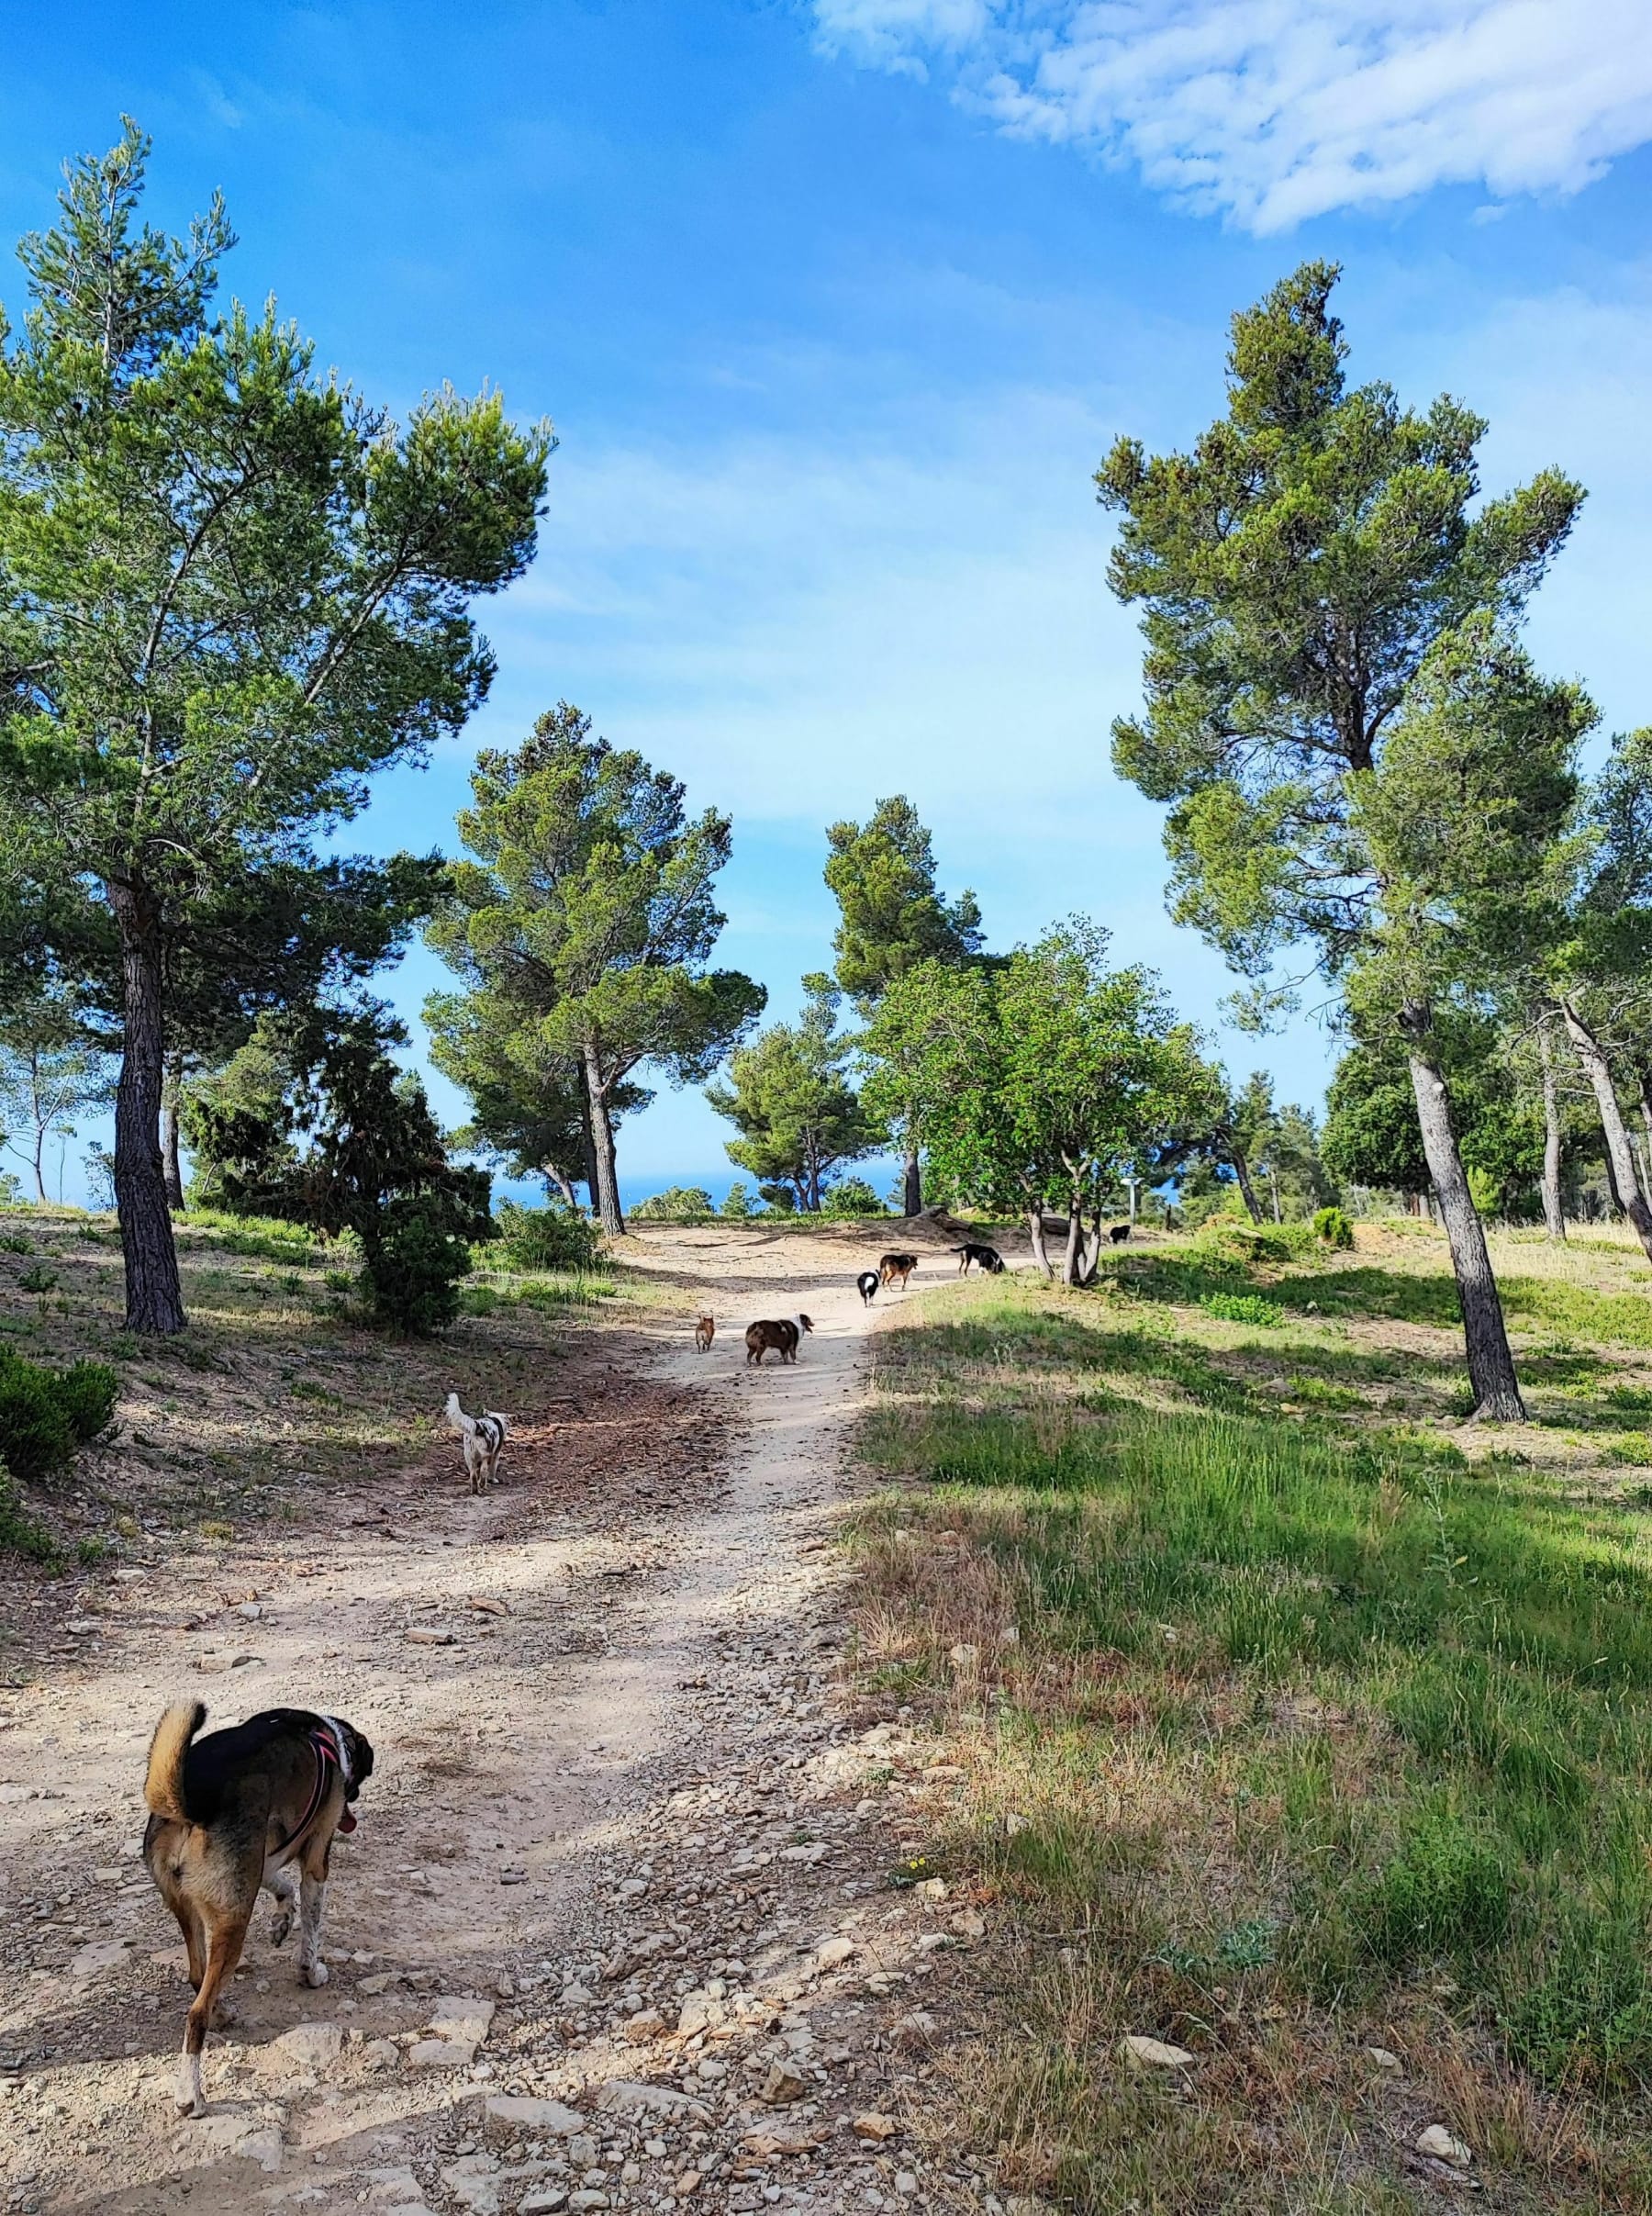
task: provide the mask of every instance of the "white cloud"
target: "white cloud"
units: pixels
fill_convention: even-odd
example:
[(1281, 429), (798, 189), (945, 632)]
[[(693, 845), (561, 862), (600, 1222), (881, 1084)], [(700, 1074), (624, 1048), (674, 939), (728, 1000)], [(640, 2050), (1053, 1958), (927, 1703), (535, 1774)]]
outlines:
[(1442, 184), (1479, 185), (1499, 197), (1529, 191), (1574, 192), (1600, 175), (1612, 160), (1652, 137), (1652, 6), (1645, 0), (814, 0), (820, 43), (874, 67), (934, 72), (962, 101), (1019, 135), (1081, 144), (1137, 166), (1148, 184), (1198, 212), (1218, 212), (1265, 234), (1339, 207), (1396, 202)]

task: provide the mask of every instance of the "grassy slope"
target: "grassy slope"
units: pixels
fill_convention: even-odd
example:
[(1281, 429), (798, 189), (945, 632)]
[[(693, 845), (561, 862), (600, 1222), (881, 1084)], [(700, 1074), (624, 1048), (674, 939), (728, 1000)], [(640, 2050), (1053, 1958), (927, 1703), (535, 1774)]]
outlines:
[[(85, 1354), (116, 1363), (123, 1386), (113, 1443), (88, 1451), (50, 1485), (24, 1488), (24, 1505), (61, 1543), (90, 1559), (110, 1537), (134, 1537), (140, 1527), (212, 1542), (245, 1530), (307, 1517), (347, 1477), (421, 1456), (450, 1386), (493, 1405), (516, 1406), (561, 1351), (567, 1310), (589, 1305), (613, 1290), (610, 1281), (560, 1279), (482, 1270), (464, 1290), (465, 1316), (439, 1340), (403, 1343), (355, 1326), (346, 1313), (354, 1275), (350, 1256), (291, 1226), (191, 1214), (177, 1228), (190, 1329), (175, 1341), (140, 1342), (123, 1333), (121, 1254), (113, 1218), (25, 1207), (0, 1214), (0, 1344), (33, 1360), (60, 1365)], [(55, 1281), (43, 1299), (19, 1283), (37, 1269)]]
[[(1640, 1351), (1652, 1346), (1652, 1294), (1618, 1248), (1552, 1258), (1535, 1242), (1501, 1254), (1539, 1424), (1527, 1432), (1448, 1434), (1463, 1393), (1450, 1283), (1435, 1242), (1393, 1232), (1316, 1268), (1244, 1267), (1171, 1245), (1120, 1258), (1112, 1285), (1088, 1298), (1006, 1281), (932, 1294), (883, 1338), (864, 1453), (906, 1483), (872, 1503), (859, 1521), (861, 1665), (869, 1683), (932, 1709), (966, 1774), (954, 1834), (936, 1847), (1012, 1908), (984, 2043), (956, 2062), (959, 2090), (1017, 2179), (1078, 2210), (1396, 2210), (1435, 2207), (1452, 2185), (1409, 2152), (1423, 2125), (1443, 2121), (1471, 2144), (1491, 2206), (1558, 2210), (1646, 2209), (1652, 2173), (1652, 1533), (1632, 1467), (1649, 1393)], [(1118, 2051), (1124, 2033), (1149, 2033), (1196, 2054), (1187, 2072), (1133, 2072)], [(1263, 1327), (1226, 1322), (1201, 1304), (1212, 1291), (1262, 1302)]]

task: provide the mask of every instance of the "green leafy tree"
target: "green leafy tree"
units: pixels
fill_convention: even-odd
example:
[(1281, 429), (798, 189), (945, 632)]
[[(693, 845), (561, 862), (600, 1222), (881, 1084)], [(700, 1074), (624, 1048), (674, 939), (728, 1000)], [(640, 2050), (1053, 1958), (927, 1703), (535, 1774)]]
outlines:
[[(1607, 1173), (1613, 1194), (1652, 1260), (1652, 1200), (1632, 1141), (1619, 1087), (1630, 1092), (1652, 1141), (1652, 1054), (1645, 1045), (1652, 1009), (1652, 728), (1614, 734), (1605, 762), (1587, 794), (1578, 850), (1578, 870), (1563, 925), (1543, 952), (1546, 957), (1539, 971), (1592, 1093), (1602, 1133)], [(1550, 1101), (1550, 1149), (1557, 1150), (1557, 1118)]]
[[(499, 1037), (519, 1072), (576, 1070), (592, 1138), (591, 1182), (604, 1229), (623, 1233), (613, 1140), (615, 1114), (634, 1099), (633, 1071), (658, 1069), (674, 1083), (703, 1081), (757, 1018), (767, 996), (744, 974), (706, 968), (725, 918), (715, 903), (715, 880), (732, 850), (730, 821), (711, 809), (690, 820), (681, 782), (593, 734), (590, 718), (565, 702), (543, 717), (515, 752), (484, 751), (471, 779), (475, 804), (458, 819), (471, 857), (453, 865), (451, 900), (427, 936), (472, 991), (492, 996), (480, 1020)], [(451, 1013), (437, 1006), (438, 1024), (451, 1026)]]
[(394, 1329), (420, 1336), (452, 1320), (458, 1311), (458, 1282), (471, 1267), (471, 1247), (494, 1236), (486, 1172), (454, 1163), (418, 1078), (397, 1067), (386, 1049), (406, 1043), (406, 1029), (382, 1007), (323, 1011), (266, 1027), (259, 1043), (238, 1058), (237, 1081), (197, 1090), (191, 1101), (192, 1134), (226, 1206), (242, 1213), (279, 1214), (332, 1235), (351, 1229), (362, 1244), (363, 1289), (375, 1319)]
[(0, 1114), (8, 1120), (7, 1147), (28, 1164), (38, 1202), (46, 1203), (45, 1154), (50, 1138), (74, 1136), (73, 1117), (86, 1108), (106, 1102), (111, 1082), (108, 1058), (87, 1041), (70, 996), (59, 989), (22, 1000), (0, 1018)]
[(497, 394), (470, 402), (445, 389), (421, 404), (403, 429), (315, 363), (313, 349), (272, 308), (213, 309), (219, 264), (234, 241), (218, 199), (180, 241), (139, 220), (148, 142), (130, 123), (111, 152), (70, 165), (57, 225), (20, 246), (32, 306), (0, 353), (0, 789), (35, 851), (52, 850), (59, 875), (106, 908), (120, 956), (122, 1048), (114, 1158), (131, 1329), (171, 1333), (184, 1322), (159, 1138), (166, 1057), (166, 948), (176, 920), (266, 869), (311, 859), (306, 841), (359, 809), (369, 773), (457, 731), (488, 688), (493, 662), (466, 614), (470, 599), (519, 576), (532, 554), (551, 438), (543, 429), (514, 430)]
[(730, 1058), (727, 1080), (707, 1088), (706, 1098), (716, 1112), (734, 1124), (741, 1136), (725, 1146), (731, 1162), (753, 1172), (772, 1206), (782, 1191), (798, 1211), (819, 1212), (832, 1170), (874, 1152), (886, 1141), (885, 1126), (866, 1109), (849, 1075), (856, 1042), (836, 1030), (836, 994), (812, 991), (798, 1024), (771, 1025)]
[[(430, 1058), (471, 1100), (471, 1120), (451, 1136), (455, 1147), (502, 1165), (512, 1177), (540, 1176), (567, 1208), (577, 1208), (576, 1183), (583, 1181), (596, 1199), (590, 1119), (582, 1068), (573, 1056), (549, 1051), (537, 1026), (523, 1022), (520, 1008), (508, 997), (483, 987), (470, 993), (433, 994), (422, 1012), (431, 1037)], [(639, 1112), (654, 1097), (648, 1089), (629, 1080), (611, 1086), (607, 1101), (609, 1124), (616, 1132), (624, 1116)]]
[[(1339, 982), (1367, 950), (1381, 894), (1368, 845), (1352, 820), (1357, 781), (1379, 768), (1429, 655), (1478, 615), (1511, 622), (1568, 532), (1582, 494), (1554, 470), (1509, 496), (1482, 501), (1475, 453), (1486, 424), (1455, 399), (1440, 398), (1423, 415), (1403, 408), (1386, 384), (1348, 385), (1342, 328), (1328, 306), (1337, 269), (1312, 262), (1233, 320), (1227, 409), (1188, 453), (1148, 458), (1135, 440), (1120, 439), (1098, 475), (1099, 498), (1121, 518), (1110, 577), (1117, 596), (1144, 607), (1145, 713), (1114, 724), (1116, 766), (1147, 796), (1166, 802), (1173, 912), (1200, 929), (1268, 1002), (1275, 962), (1294, 947)], [(1414, 992), (1396, 1000), (1390, 1017), (1405, 1034), (1420, 1121), (1451, 1242), (1477, 1402), (1489, 1415), (1522, 1413), (1497, 1291), (1452, 1130), (1445, 1078), (1431, 1053), (1433, 992), (1413, 969)]]
[[(833, 939), (835, 983), (851, 999), (864, 1020), (871, 1015), (892, 982), (926, 961), (957, 964), (977, 956), (981, 946), (980, 911), (972, 892), (966, 890), (950, 902), (938, 890), (931, 835), (907, 798), (895, 796), (880, 800), (866, 824), (843, 821), (829, 827), (825, 881), (838, 901), (841, 920)], [(916, 1214), (923, 1205), (920, 1157), (921, 1133), (910, 1112), (900, 1119), (904, 1156), (904, 1214)]]
[[(1212, 1117), (1216, 1103), (1214, 1073), (1200, 1057), (1196, 1034), (1174, 1021), (1153, 973), (1138, 968), (1114, 972), (1106, 968), (1107, 933), (1080, 918), (992, 968), (925, 965), (891, 986), (872, 1024), (878, 1068), (900, 1071), (900, 1093), (918, 1102), (932, 1158), (950, 1188), (989, 1210), (1025, 1212), (1035, 1255), (1048, 1275), (1055, 1273), (1044, 1246), (1045, 1208), (1060, 1209), (1067, 1220), (1062, 1281), (1082, 1285), (1093, 1280), (1104, 1243), (1104, 1214), (1127, 1170), (1159, 1136)], [(868, 1088), (875, 1106), (887, 1078)]]

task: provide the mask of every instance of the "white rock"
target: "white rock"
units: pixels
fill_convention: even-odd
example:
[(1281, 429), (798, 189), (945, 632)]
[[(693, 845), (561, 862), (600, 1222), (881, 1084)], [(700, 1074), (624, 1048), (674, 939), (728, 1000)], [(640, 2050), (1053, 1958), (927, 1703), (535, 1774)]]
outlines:
[(430, 2039), (416, 2042), (407, 2051), (407, 2062), (412, 2066), (421, 2068), (455, 2068), (466, 2066), (474, 2060), (474, 2047), (460, 2043)]
[(577, 1981), (573, 1981), (564, 1986), (560, 1998), (564, 2005), (576, 2007), (589, 2004), (593, 1998), (592, 1992)]
[(461, 2205), (474, 2216), (499, 2216), (501, 2184), (497, 2174), (498, 2165), (490, 2158), (473, 2156), (463, 2159), (440, 2173), (443, 2183)]
[(432, 2037), (470, 2046), (473, 2050), (484, 2043), (496, 2011), (496, 2003), (471, 1996), (449, 1996), (437, 1998), (428, 2020), (428, 2028)]
[(484, 2133), (490, 2140), (508, 2140), (539, 2134), (561, 2137), (582, 2131), (586, 2120), (577, 2111), (554, 2099), (511, 2096), (492, 2096), (485, 2101)]
[(298, 2024), (280, 2034), (272, 2043), (275, 2051), (296, 2066), (319, 2072), (337, 2063), (343, 2043), (343, 2030), (333, 2022), (317, 2021)]
[(702, 2123), (709, 2121), (710, 2112), (703, 2104), (673, 2087), (664, 2087), (611, 2078), (602, 2084), (596, 2099), (596, 2107), (604, 2112), (674, 2116), (686, 2115)]
[(1414, 2143), (1417, 2152), (1457, 2167), (1468, 2167), (1472, 2165), (1473, 2155), (1469, 2147), (1452, 2134), (1445, 2125), (1432, 2124), (1419, 2135)]
[(823, 1972), (841, 1965), (852, 1959), (858, 1950), (854, 1941), (840, 1934), (824, 1940), (815, 1951), (815, 1964)]
[(1378, 2067), (1386, 2071), (1399, 2071), (1402, 2066), (1401, 2057), (1391, 2051), (1380, 2046), (1370, 2046), (1366, 2049), (1367, 2056)]
[(265, 2123), (257, 2116), (241, 2113), (209, 2115), (193, 2121), (173, 2143), (180, 2152), (186, 2151), (195, 2161), (236, 2157), (255, 2161), (265, 2173), (273, 2173), (281, 2166), (282, 2139), (278, 2126)]
[(721, 1995), (715, 1995), (708, 1988), (696, 1989), (684, 1996), (680, 2005), (677, 2029), (678, 2036), (686, 2039), (720, 2024), (727, 2019), (728, 2009)]
[(1143, 2035), (1128, 2035), (1122, 2041), (1122, 2051), (1133, 2067), (1186, 2068), (1193, 2064), (1195, 2056), (1184, 2048)]

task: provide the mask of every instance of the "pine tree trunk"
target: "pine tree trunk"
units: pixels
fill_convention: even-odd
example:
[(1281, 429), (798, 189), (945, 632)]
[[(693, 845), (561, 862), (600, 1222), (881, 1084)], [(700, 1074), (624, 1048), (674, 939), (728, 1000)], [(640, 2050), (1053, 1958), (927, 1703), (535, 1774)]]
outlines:
[(1137, 1224), (1140, 1184), (1138, 1180), (1133, 1178), (1127, 1181), (1128, 1209), (1128, 1221), (1133, 1231)]
[(1407, 1011), (1408, 1054), (1423, 1147), (1446, 1233), (1464, 1324), (1467, 1356), (1476, 1419), (1508, 1422), (1524, 1422), (1526, 1418), (1482, 1226), (1472, 1197), (1452, 1123), (1446, 1079), (1426, 1043), (1428, 1011), (1421, 1008)]
[(181, 1172), (179, 1121), (183, 1063), (181, 1056), (168, 1055), (165, 1061), (162, 1110), (162, 1142), (165, 1187), (170, 1210), (175, 1214), (184, 1213), (184, 1199)]
[(594, 1161), (593, 1200), (596, 1212), (605, 1230), (612, 1236), (624, 1237), (625, 1226), (618, 1191), (615, 1144), (600, 1069), (597, 1047), (593, 1044), (585, 1048), (585, 1071)]
[(1568, 1035), (1594, 1092), (1604, 1137), (1608, 1169), (1617, 1204), (1634, 1226), (1647, 1258), (1652, 1260), (1652, 1210), (1642, 1192), (1626, 1126), (1604, 1048), (1568, 1000), (1559, 1002)]
[(566, 1174), (556, 1164), (545, 1163), (541, 1168), (549, 1188), (553, 1188), (570, 1212), (577, 1212), (577, 1202), (574, 1185)]
[(123, 982), (124, 1041), (116, 1100), (114, 1178), (125, 1268), (127, 1297), (126, 1328), (138, 1333), (173, 1335), (186, 1325), (159, 1136), (164, 1065), (159, 914), (143, 889), (111, 884), (108, 894), (120, 933)]
[(1542, 1196), (1546, 1235), (1551, 1241), (1565, 1242), (1566, 1235), (1562, 1186), (1562, 1137), (1553, 1047), (1547, 1018), (1539, 1022), (1537, 1034), (1541, 1065), (1546, 1134), (1542, 1181)]
[(1045, 1243), (1042, 1203), (1036, 1203), (1028, 1208), (1029, 1237), (1033, 1259), (1047, 1279), (1054, 1275)]
[(904, 1160), (903, 1214), (910, 1218), (921, 1214), (923, 1204), (919, 1148), (915, 1138), (909, 1128)]

